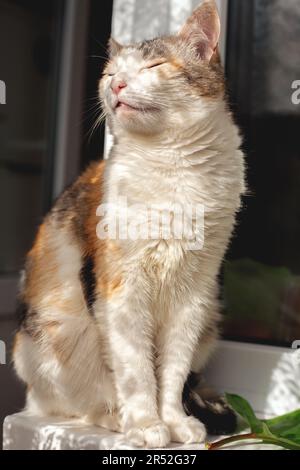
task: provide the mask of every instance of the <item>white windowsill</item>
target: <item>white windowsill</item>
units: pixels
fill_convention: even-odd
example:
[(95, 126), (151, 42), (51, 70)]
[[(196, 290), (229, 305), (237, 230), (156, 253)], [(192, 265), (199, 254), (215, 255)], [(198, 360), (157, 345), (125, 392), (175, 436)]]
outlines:
[[(300, 362), (295, 361), (294, 353), (288, 349), (250, 344), (221, 341), (217, 353), (211, 362), (206, 374), (208, 382), (219, 390), (240, 394), (249, 400), (257, 413), (266, 416), (272, 416), (287, 412), (300, 407), (300, 394), (299, 387), (295, 385), (300, 383)], [(67, 420), (63, 418), (43, 418), (29, 415), (23, 412), (5, 418), (3, 445), (4, 450), (23, 449), (61, 449), (128, 450), (133, 449), (121, 434), (113, 433), (100, 428), (85, 425), (75, 420)], [(171, 444), (167, 449), (178, 450), (204, 450), (204, 444), (196, 445), (185, 445)], [(271, 446), (247, 444), (230, 446), (230, 449), (242, 450), (261, 449), (271, 449)], [(217, 440), (213, 436), (208, 441)]]
[[(127, 442), (123, 435), (107, 431), (107, 430), (97, 427), (85, 425), (75, 420), (70, 420), (55, 418), (41, 418), (27, 415), (26, 413), (19, 413), (5, 418), (4, 428), (3, 447), (4, 450), (134, 450), (135, 448)], [(180, 445), (174, 443), (167, 447), (167, 450), (175, 450), (179, 452), (183, 450), (193, 450), (197, 451), (206, 449), (204, 444)], [(230, 450), (270, 450), (270, 446), (237, 444), (236, 446), (230, 446)], [(216, 441), (215, 437), (209, 437), (207, 441)]]

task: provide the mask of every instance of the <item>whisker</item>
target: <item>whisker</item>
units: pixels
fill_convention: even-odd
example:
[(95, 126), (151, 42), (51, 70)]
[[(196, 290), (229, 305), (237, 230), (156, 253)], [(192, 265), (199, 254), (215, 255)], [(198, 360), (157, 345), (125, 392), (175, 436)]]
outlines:
[(94, 101), (96, 100), (100, 102), (100, 98), (98, 94), (92, 97), (87, 98), (85, 101)]
[(107, 46), (105, 46), (92, 35), (93, 40), (102, 48), (100, 49), (103, 49), (106, 54), (107, 52)]
[(88, 58), (97, 58), (103, 60), (108, 61), (108, 57), (96, 55), (90, 55), (92, 56), (88, 56)]
[(90, 144), (91, 139), (95, 132), (100, 126), (105, 119), (107, 113), (104, 111), (102, 111), (102, 112), (97, 118), (95, 122), (91, 128), (86, 134), (85, 137), (88, 137), (88, 141)]
[(81, 123), (84, 123), (88, 121), (94, 121), (94, 119), (98, 118), (99, 114), (101, 114), (101, 108), (96, 108), (98, 109), (94, 109), (90, 114), (85, 115), (82, 119)]
[(88, 112), (95, 109), (96, 108), (101, 109), (101, 103), (99, 102), (93, 102), (95, 103), (91, 103), (87, 109), (86, 111)]

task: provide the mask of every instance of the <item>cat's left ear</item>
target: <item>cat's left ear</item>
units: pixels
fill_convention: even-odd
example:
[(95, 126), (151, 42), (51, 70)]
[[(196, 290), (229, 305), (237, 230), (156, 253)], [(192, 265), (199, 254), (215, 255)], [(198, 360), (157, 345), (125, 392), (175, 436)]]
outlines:
[(115, 38), (110, 37), (108, 44), (108, 49), (109, 57), (112, 58), (116, 56), (122, 49), (123, 46), (114, 39)]
[(203, 60), (210, 61), (217, 50), (221, 30), (219, 14), (216, 4), (214, 0), (204, 0), (202, 4), (197, 8), (189, 18), (178, 35), (187, 42), (187, 44), (194, 46), (199, 56)]

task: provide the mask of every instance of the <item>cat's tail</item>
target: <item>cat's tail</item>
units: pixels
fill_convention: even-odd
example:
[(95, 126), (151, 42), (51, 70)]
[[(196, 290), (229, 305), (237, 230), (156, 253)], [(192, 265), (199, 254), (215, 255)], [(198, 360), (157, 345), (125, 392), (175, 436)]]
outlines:
[(235, 413), (225, 401), (223, 398), (214, 393), (203, 388), (199, 387), (199, 378), (197, 374), (191, 373), (186, 381), (183, 392), (183, 405), (187, 414), (195, 417), (201, 421), (205, 426), (209, 434), (220, 435), (233, 434), (237, 428), (237, 417)]

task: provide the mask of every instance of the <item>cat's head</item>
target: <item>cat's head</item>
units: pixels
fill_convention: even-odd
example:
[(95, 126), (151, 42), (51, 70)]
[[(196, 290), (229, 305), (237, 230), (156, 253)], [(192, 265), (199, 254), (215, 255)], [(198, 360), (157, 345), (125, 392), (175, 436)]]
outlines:
[(219, 57), (218, 44), (220, 33), (220, 21), (216, 5), (213, 0), (205, 0), (193, 13), (176, 36), (164, 37), (128, 46), (122, 46), (112, 39), (110, 41), (110, 58), (105, 68), (103, 77), (100, 82), (100, 94), (103, 105), (114, 133), (123, 130), (130, 132), (145, 134), (152, 134), (162, 132), (166, 129), (173, 129), (190, 121), (198, 121), (210, 108), (209, 104), (223, 99), (224, 91), (224, 79)]

